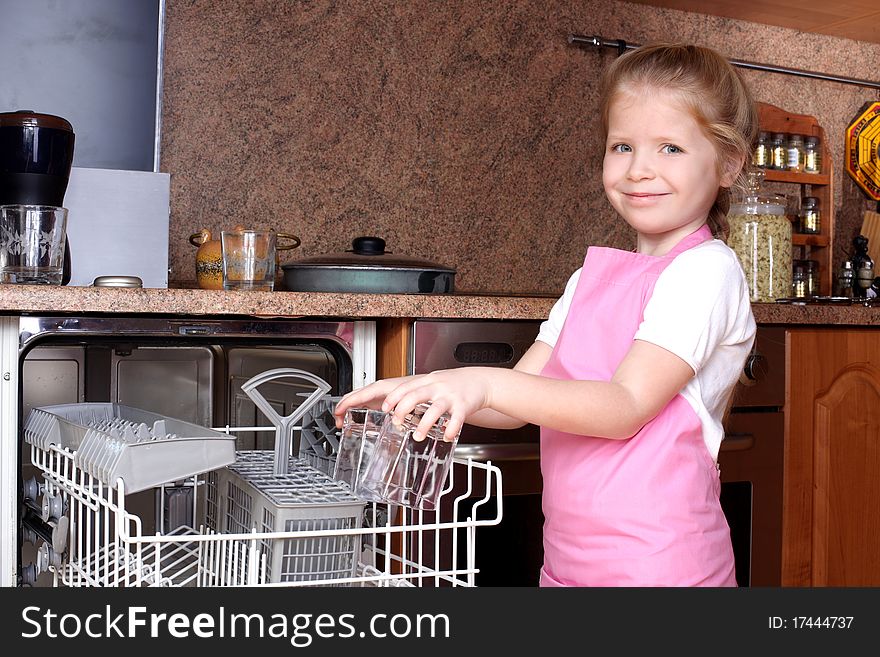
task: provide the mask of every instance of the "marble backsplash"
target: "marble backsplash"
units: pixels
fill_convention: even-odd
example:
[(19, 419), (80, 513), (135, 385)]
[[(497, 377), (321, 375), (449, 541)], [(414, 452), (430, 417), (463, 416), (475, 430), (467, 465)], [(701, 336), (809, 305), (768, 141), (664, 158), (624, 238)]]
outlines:
[[(597, 139), (597, 80), (615, 51), (583, 49), (567, 44), (570, 32), (638, 42), (675, 39), (710, 45), (732, 58), (870, 79), (880, 58), (880, 46), (722, 18), (607, 0), (507, 0), (393, 1), (167, 0), (161, 170), (171, 174), (170, 282), (181, 285), (195, 280), (195, 249), (187, 238), (204, 227), (215, 231), (238, 224), (294, 233), (303, 240), (291, 259), (344, 250), (359, 235), (381, 235), (396, 254), (417, 256), (457, 268), (456, 289), (463, 292), (556, 295), (591, 244), (631, 248), (633, 234), (608, 206), (601, 188), (601, 147)], [(860, 228), (864, 210), (875, 208), (842, 170), (844, 129), (865, 102), (877, 99), (877, 90), (764, 72), (744, 71), (758, 99), (794, 112), (816, 116), (833, 142), (836, 227), (835, 264)]]

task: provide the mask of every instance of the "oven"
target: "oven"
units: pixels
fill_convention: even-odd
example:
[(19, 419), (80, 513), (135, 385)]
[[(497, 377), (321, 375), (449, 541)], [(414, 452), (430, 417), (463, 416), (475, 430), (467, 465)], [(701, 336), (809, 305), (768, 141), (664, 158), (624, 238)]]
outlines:
[(759, 327), (754, 348), (747, 361), (734, 395), (718, 459), (721, 473), (721, 504), (729, 524), (734, 551), (738, 586), (769, 587), (781, 585), (781, 573), (784, 453), (785, 329), (781, 327)]
[[(455, 452), (456, 457), (488, 461), (499, 468), (503, 485), (501, 497), (502, 515), (500, 524), (477, 527), (475, 560), (479, 571), (475, 577), (476, 586), (536, 586), (543, 559), (542, 529), (543, 521), (541, 502), (542, 483), (539, 458), (539, 428), (530, 424), (516, 430), (497, 430), (464, 425)], [(416, 320), (412, 329), (409, 373), (418, 374), (448, 368), (472, 366), (513, 367), (535, 340), (541, 322), (529, 320)], [(484, 489), (454, 491), (442, 499), (450, 503), (460, 496), (468, 495), (458, 512), (468, 516), (468, 509), (484, 498)], [(495, 518), (496, 505), (493, 497), (487, 504), (477, 504), (476, 519)], [(441, 515), (450, 511), (441, 507)], [(452, 481), (466, 481), (463, 476)]]
[[(19, 321), (19, 363), (18, 426), (22, 428), (31, 408), (58, 404), (88, 402), (112, 402), (149, 411), (207, 427), (244, 427), (256, 430), (236, 432), (236, 450), (273, 450), (273, 436), (257, 429), (271, 424), (242, 389), (242, 384), (259, 373), (276, 368), (293, 368), (314, 374), (331, 384), (330, 395), (340, 395), (375, 378), (374, 346), (375, 326), (372, 322), (277, 319), (230, 319), (97, 316), (93, 317), (21, 317)], [(39, 504), (33, 492), (42, 480), (30, 462), (30, 450), (19, 444), (18, 519), (14, 537), (5, 525), (2, 541), (16, 540), (16, 574), (3, 573), (3, 581), (25, 585), (50, 585), (49, 572), (38, 578), (34, 563), (39, 557), (38, 546), (51, 537), (51, 529), (41, 522)], [(143, 519), (145, 533), (168, 532), (182, 525), (193, 526), (193, 486), (182, 485), (177, 489), (149, 490), (127, 496), (125, 505)], [(296, 382), (276, 382), (260, 389), (277, 413), (287, 416), (302, 399)]]

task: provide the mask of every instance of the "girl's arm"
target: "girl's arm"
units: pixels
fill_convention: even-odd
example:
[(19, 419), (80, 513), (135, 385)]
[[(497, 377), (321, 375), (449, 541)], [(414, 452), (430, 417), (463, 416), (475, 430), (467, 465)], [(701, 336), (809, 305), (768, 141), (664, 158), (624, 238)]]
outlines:
[[(502, 429), (514, 429), (525, 425), (526, 421), (515, 416), (503, 413), (493, 408), (484, 408), (473, 413), (467, 417), (466, 423), (482, 427)], [(552, 347), (542, 341), (536, 341), (523, 355), (514, 367), (514, 371), (537, 375), (543, 370), (552, 352)]]
[[(341, 426), (342, 419), (347, 409), (356, 407), (381, 408), (387, 410), (391, 407), (384, 403), (389, 393), (405, 383), (413, 383), (429, 375), (422, 374), (380, 380), (345, 395), (336, 406), (334, 410), (337, 427)], [(467, 423), (489, 428), (511, 429), (523, 426), (525, 421), (490, 408), (483, 408), (472, 413), (467, 419)], [(543, 342), (536, 341), (526, 352), (515, 365), (514, 370), (535, 374), (541, 371), (549, 358), (553, 348)], [(477, 368), (469, 367), (451, 371), (460, 371), (463, 377), (470, 371)]]
[[(432, 401), (431, 408), (423, 417), (417, 431), (422, 437), (441, 414), (447, 412), (452, 417), (447, 425), (447, 437), (455, 436), (467, 418), (473, 417), (480, 422), (500, 420), (498, 414), (516, 419), (520, 423), (528, 422), (575, 434), (620, 439), (629, 438), (664, 408), (694, 374), (690, 366), (677, 356), (651, 343), (636, 340), (609, 382), (560, 380), (538, 375), (549, 354), (549, 347), (533, 346), (523, 359), (524, 369), (508, 369), (473, 367), (446, 370), (396, 380), (388, 385), (378, 381), (381, 391), (368, 392), (370, 386), (350, 394), (350, 406), (383, 396), (382, 409), (391, 411), (400, 420), (420, 402)], [(476, 413), (490, 408), (495, 414)]]

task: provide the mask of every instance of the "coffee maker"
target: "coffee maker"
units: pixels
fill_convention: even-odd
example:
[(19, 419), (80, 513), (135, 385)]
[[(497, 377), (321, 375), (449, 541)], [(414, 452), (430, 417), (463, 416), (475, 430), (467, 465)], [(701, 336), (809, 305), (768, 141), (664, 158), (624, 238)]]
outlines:
[[(0, 205), (13, 204), (42, 205), (63, 207), (73, 161), (75, 136), (71, 124), (65, 119), (54, 115), (42, 114), (29, 110), (18, 110), (13, 112), (0, 113)], [(69, 244), (65, 243), (64, 267), (62, 281), (63, 286), (70, 281), (71, 273)]]

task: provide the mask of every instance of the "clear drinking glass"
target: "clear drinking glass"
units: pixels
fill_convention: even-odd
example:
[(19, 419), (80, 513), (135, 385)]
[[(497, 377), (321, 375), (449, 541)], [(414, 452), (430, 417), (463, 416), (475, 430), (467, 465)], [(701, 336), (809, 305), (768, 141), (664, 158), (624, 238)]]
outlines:
[[(343, 421), (343, 425), (333, 473), (334, 479), (347, 483), (354, 492), (356, 490), (359, 478), (365, 466), (371, 459), (384, 421), (387, 414), (381, 411), (362, 408), (353, 408), (346, 411)], [(370, 501), (382, 501), (380, 497), (374, 496)]]
[(1, 205), (0, 210), (0, 282), (7, 283), (60, 285), (62, 281), (68, 209), (61, 207), (37, 205)]
[(251, 230), (221, 231), (223, 286), (225, 290), (273, 291), (274, 287), (276, 255), (276, 235), (273, 231)]
[(395, 425), (389, 413), (384, 419), (373, 454), (358, 478), (355, 494), (365, 499), (375, 499), (420, 510), (431, 511), (436, 509), (452, 463), (452, 455), (458, 440), (458, 435), (451, 441), (444, 440), (444, 431), (450, 416), (445, 414), (435, 423), (424, 440), (416, 441), (411, 437), (425, 411), (429, 408), (429, 404), (420, 404), (407, 416), (402, 424)]

